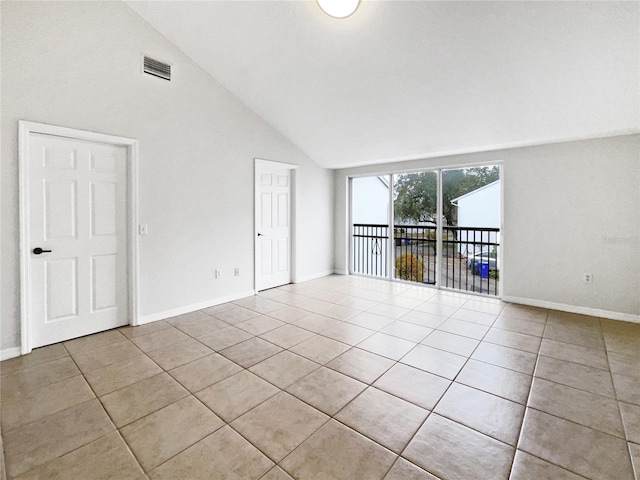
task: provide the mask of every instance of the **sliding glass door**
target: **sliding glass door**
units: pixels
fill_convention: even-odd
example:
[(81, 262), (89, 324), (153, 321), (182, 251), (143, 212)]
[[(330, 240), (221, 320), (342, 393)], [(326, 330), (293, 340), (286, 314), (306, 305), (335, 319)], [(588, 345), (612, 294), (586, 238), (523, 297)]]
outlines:
[(351, 178), (351, 210), (352, 228), (351, 251), (351, 273), (366, 275), (431, 286), (497, 296), (500, 292), (500, 223), (501, 207), (500, 166), (488, 166), (452, 169), (439, 169), (370, 177)]

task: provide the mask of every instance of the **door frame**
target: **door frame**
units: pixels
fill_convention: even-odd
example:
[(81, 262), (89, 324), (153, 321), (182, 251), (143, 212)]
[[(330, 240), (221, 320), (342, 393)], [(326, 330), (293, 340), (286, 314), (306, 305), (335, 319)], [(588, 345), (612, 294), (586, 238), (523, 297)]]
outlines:
[(291, 164), (280, 162), (255, 158), (254, 161), (254, 293), (258, 294), (258, 274), (259, 268), (257, 264), (258, 256), (258, 243), (257, 239), (258, 231), (258, 214), (260, 206), (258, 193), (259, 183), (258, 172), (261, 167), (269, 167), (290, 170), (290, 265), (291, 283), (298, 283), (297, 254), (298, 247), (297, 220), (298, 191), (297, 186), (298, 181), (297, 176), (298, 165)]
[(31, 237), (30, 226), (30, 212), (31, 202), (30, 197), (29, 138), (30, 134), (41, 134), (124, 147), (127, 152), (126, 178), (127, 240), (127, 270), (128, 316), (131, 326), (139, 325), (138, 298), (138, 242), (136, 226), (138, 222), (138, 143), (135, 139), (52, 125), (19, 120), (19, 155), (18, 159), (19, 173), (19, 203), (20, 297), (21, 351), (23, 355), (31, 352), (32, 348), (31, 330), (33, 322), (31, 315), (31, 281), (30, 258)]

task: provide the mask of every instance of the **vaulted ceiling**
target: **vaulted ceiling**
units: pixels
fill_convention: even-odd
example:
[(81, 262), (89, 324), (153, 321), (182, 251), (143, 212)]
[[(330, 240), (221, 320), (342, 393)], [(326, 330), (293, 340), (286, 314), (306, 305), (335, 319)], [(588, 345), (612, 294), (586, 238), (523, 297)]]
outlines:
[(216, 79), (320, 165), (331, 168), (610, 135), (637, 132), (640, 127), (640, 23), (638, 2), (479, 2), (385, 1), (363, 0), (355, 15), (339, 20), (326, 16), (313, 1), (184, 1), (129, 1), (128, 5)]

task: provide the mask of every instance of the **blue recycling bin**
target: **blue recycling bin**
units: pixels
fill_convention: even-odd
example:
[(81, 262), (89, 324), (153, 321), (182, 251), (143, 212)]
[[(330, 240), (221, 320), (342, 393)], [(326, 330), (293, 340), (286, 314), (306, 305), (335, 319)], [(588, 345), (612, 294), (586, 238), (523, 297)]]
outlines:
[(481, 263), (480, 266), (481, 278), (488, 278), (489, 274), (489, 264), (487, 263)]

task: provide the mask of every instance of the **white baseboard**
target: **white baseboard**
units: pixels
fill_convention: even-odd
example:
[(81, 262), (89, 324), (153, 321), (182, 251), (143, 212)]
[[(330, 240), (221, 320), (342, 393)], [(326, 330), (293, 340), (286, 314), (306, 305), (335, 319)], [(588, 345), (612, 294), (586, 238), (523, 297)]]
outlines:
[(337, 275), (349, 275), (348, 271), (342, 270), (334, 270), (334, 272), (333, 273)]
[(547, 301), (519, 297), (507, 296), (503, 296), (501, 300), (508, 302), (555, 310), (610, 319), (636, 323), (640, 323), (640, 315), (631, 314), (598, 309), (587, 307), (571, 305)]
[(317, 273), (300, 277), (296, 280), (296, 283), (300, 283), (324, 277), (330, 275), (331, 275), (335, 272), (332, 270), (328, 270), (326, 271)]
[(142, 316), (139, 316), (138, 325), (141, 325), (196, 311), (206, 308), (226, 303), (243, 298), (255, 295), (255, 290), (247, 290), (235, 294), (206, 301), (165, 311)]
[(21, 355), (21, 348), (19, 347), (13, 347), (1, 350), (0, 351), (0, 361), (1, 361), (16, 357)]

